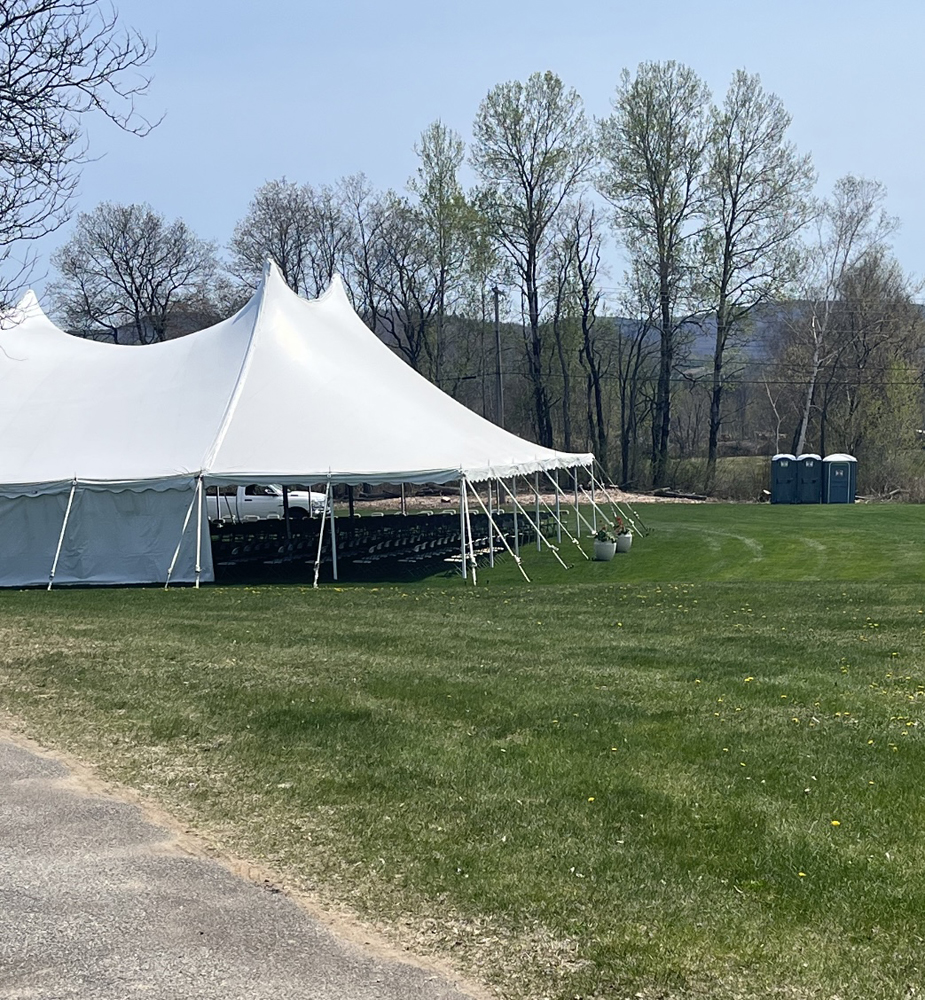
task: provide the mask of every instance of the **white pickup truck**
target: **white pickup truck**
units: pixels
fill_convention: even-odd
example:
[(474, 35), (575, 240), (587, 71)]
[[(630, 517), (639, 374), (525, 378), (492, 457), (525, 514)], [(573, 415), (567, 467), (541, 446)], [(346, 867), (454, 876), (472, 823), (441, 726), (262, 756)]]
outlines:
[[(206, 491), (208, 516), (210, 521), (238, 522), (271, 518), (282, 518), (284, 514), (283, 489), (277, 485), (253, 485), (208, 487)], [(289, 489), (288, 494), (289, 515), (291, 520), (321, 515), (325, 508), (326, 497), (324, 493)]]

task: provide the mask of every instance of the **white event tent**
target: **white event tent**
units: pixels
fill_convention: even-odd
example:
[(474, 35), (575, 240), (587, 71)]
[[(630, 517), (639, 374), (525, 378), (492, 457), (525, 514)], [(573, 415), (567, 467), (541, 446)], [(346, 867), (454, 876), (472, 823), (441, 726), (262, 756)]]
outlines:
[(0, 323), (0, 587), (57, 583), (114, 584), (214, 579), (203, 488), (217, 484), (402, 483), (472, 482), (592, 464), (593, 455), (563, 453), (537, 446), (494, 425), (452, 399), (400, 360), (370, 331), (354, 311), (338, 277), (318, 300), (303, 300), (289, 289), (271, 262), (250, 302), (231, 318), (184, 338), (144, 347), (100, 343), (69, 336), (48, 320), (31, 291)]

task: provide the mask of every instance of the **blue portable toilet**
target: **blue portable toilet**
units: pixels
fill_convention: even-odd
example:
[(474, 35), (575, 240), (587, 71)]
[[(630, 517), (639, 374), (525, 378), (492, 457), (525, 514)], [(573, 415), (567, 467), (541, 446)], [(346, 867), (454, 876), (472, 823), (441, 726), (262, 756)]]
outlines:
[(845, 454), (834, 454), (826, 456), (823, 460), (823, 488), (822, 503), (854, 503), (856, 498), (857, 461), (855, 457)]
[(797, 502), (797, 458), (791, 454), (784, 453), (773, 456), (771, 463), (771, 503), (781, 503), (792, 504)]
[(805, 453), (797, 456), (797, 503), (804, 504), (818, 504), (822, 502), (822, 472), (823, 468), (821, 456), (813, 453)]

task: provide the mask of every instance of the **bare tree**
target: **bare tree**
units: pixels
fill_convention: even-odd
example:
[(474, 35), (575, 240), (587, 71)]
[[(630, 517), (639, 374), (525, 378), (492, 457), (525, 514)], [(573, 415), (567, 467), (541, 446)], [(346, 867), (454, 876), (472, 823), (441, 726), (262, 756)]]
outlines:
[(155, 48), (136, 32), (120, 30), (115, 10), (101, 10), (97, 0), (0, 0), (0, 239), (0, 262), (9, 258), (14, 243), (34, 240), (59, 227), (68, 218), (70, 205), (87, 152), (82, 121), (87, 113), (98, 110), (122, 129), (142, 136), (154, 126), (137, 112), (134, 101), (147, 90), (149, 79), (137, 72), (152, 59)]
[[(858, 456), (870, 439), (899, 444), (901, 435), (895, 404), (904, 394), (900, 387), (905, 382), (917, 396), (921, 391), (921, 358), (923, 327), (920, 309), (914, 303), (914, 296), (920, 289), (914, 288), (896, 261), (883, 251), (867, 254), (843, 276), (832, 312), (832, 327), (836, 332), (837, 352), (823, 373), (818, 401), (820, 449), (826, 449), (830, 436), (836, 438), (838, 448)], [(884, 436), (883, 424), (889, 428)]]
[(554, 233), (550, 255), (551, 268), (548, 282), (551, 296), (550, 319), (556, 356), (562, 379), (561, 416), (564, 448), (573, 451), (572, 409), (573, 405), (572, 381), (585, 378), (585, 424), (587, 437), (601, 464), (607, 468), (607, 426), (602, 379), (604, 374), (603, 351), (598, 335), (597, 312), (601, 296), (597, 281), (601, 265), (601, 221), (596, 210), (589, 202), (580, 199), (565, 205), (553, 225)]
[(540, 297), (543, 257), (548, 248), (549, 226), (565, 201), (587, 178), (595, 156), (581, 100), (576, 91), (565, 88), (558, 76), (550, 72), (531, 74), (526, 83), (510, 82), (494, 87), (481, 104), (474, 125), (472, 164), (486, 186), (485, 206), (492, 233), (515, 270), (525, 304), (525, 342), (528, 373), (532, 383), (535, 430), (540, 443), (552, 447), (553, 435), (548, 387), (546, 383)]
[(806, 304), (792, 330), (791, 351), (799, 354), (801, 367), (806, 373), (801, 381), (805, 386), (799, 419), (793, 438), (794, 454), (803, 452), (823, 368), (839, 355), (840, 346), (833, 322), (839, 291), (850, 271), (872, 255), (882, 255), (888, 247), (889, 237), (898, 229), (898, 220), (885, 212), (886, 189), (880, 182), (848, 175), (836, 182), (832, 198), (822, 206), (818, 216), (816, 244), (811, 250), (809, 271), (803, 294)]
[(758, 76), (739, 71), (735, 74), (722, 107), (713, 109), (706, 188), (707, 195), (704, 275), (716, 325), (712, 368), (707, 469), (707, 487), (713, 485), (727, 374), (724, 370), (727, 348), (732, 340), (741, 343), (747, 333), (743, 322), (754, 307), (782, 293), (797, 278), (805, 256), (796, 240), (811, 216), (811, 191), (816, 179), (809, 156), (800, 156), (786, 138), (791, 119), (777, 95), (765, 93)]
[(375, 332), (379, 332), (381, 319), (388, 309), (380, 289), (385, 281), (385, 270), (387, 266), (386, 241), (382, 236), (389, 222), (388, 199), (375, 190), (363, 173), (343, 178), (338, 184), (338, 190), (346, 215), (349, 219), (351, 236), (347, 250), (347, 284), (355, 307), (369, 327)]
[(673, 62), (641, 64), (634, 78), (625, 69), (612, 104), (614, 113), (600, 123), (600, 143), (606, 167), (598, 182), (599, 190), (615, 206), (614, 225), (623, 235), (640, 277), (648, 276), (657, 290), (661, 350), (653, 441), (653, 476), (656, 486), (665, 484), (671, 421), (672, 382), (683, 318), (679, 316), (679, 303), (691, 283), (693, 250), (699, 234), (704, 195), (702, 177), (709, 133), (709, 90), (691, 68)]
[(623, 322), (617, 320), (615, 361), (619, 388), (620, 452), (621, 481), (625, 484), (637, 483), (640, 478), (638, 467), (639, 438), (649, 423), (654, 448), (657, 444), (658, 429), (654, 411), (661, 354), (659, 340), (659, 297), (644, 266), (637, 258), (627, 276), (626, 288), (621, 305), (623, 313), (631, 318)]
[(298, 185), (283, 178), (266, 183), (257, 191), (245, 217), (236, 225), (230, 246), (232, 253), (232, 272), (243, 282), (253, 288), (259, 278), (269, 257), (275, 261), (288, 285), (299, 294), (314, 298), (327, 287), (335, 273), (343, 270), (351, 236), (351, 223), (346, 210), (334, 189), (324, 186), (316, 190), (309, 185)]
[(89, 336), (104, 330), (115, 342), (126, 329), (132, 342), (144, 344), (167, 340), (174, 310), (180, 297), (196, 296), (216, 271), (215, 246), (196, 237), (181, 219), (170, 223), (146, 205), (119, 205), (103, 202), (93, 212), (79, 214), (75, 234), (51, 258), (61, 276), (52, 289), (53, 298), (69, 326)]
[(377, 270), (376, 283), (381, 300), (386, 307), (379, 311), (380, 333), (385, 335), (385, 339), (414, 369), (431, 378), (436, 378), (438, 344), (435, 339), (435, 320), (439, 307), (440, 284), (438, 276), (440, 265), (432, 256), (432, 245), (421, 228), (419, 215), (407, 200), (390, 193), (387, 203), (387, 211), (378, 234), (381, 244), (378, 255), (383, 265)]

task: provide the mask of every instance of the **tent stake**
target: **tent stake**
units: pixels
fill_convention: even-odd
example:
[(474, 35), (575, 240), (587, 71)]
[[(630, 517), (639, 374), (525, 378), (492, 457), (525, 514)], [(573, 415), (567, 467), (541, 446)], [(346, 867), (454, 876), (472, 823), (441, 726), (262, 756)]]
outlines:
[(55, 554), (49, 577), (47, 588), (48, 592), (52, 589), (53, 581), (56, 571), (71, 510), (77, 484), (77, 479), (75, 478), (72, 483)]

